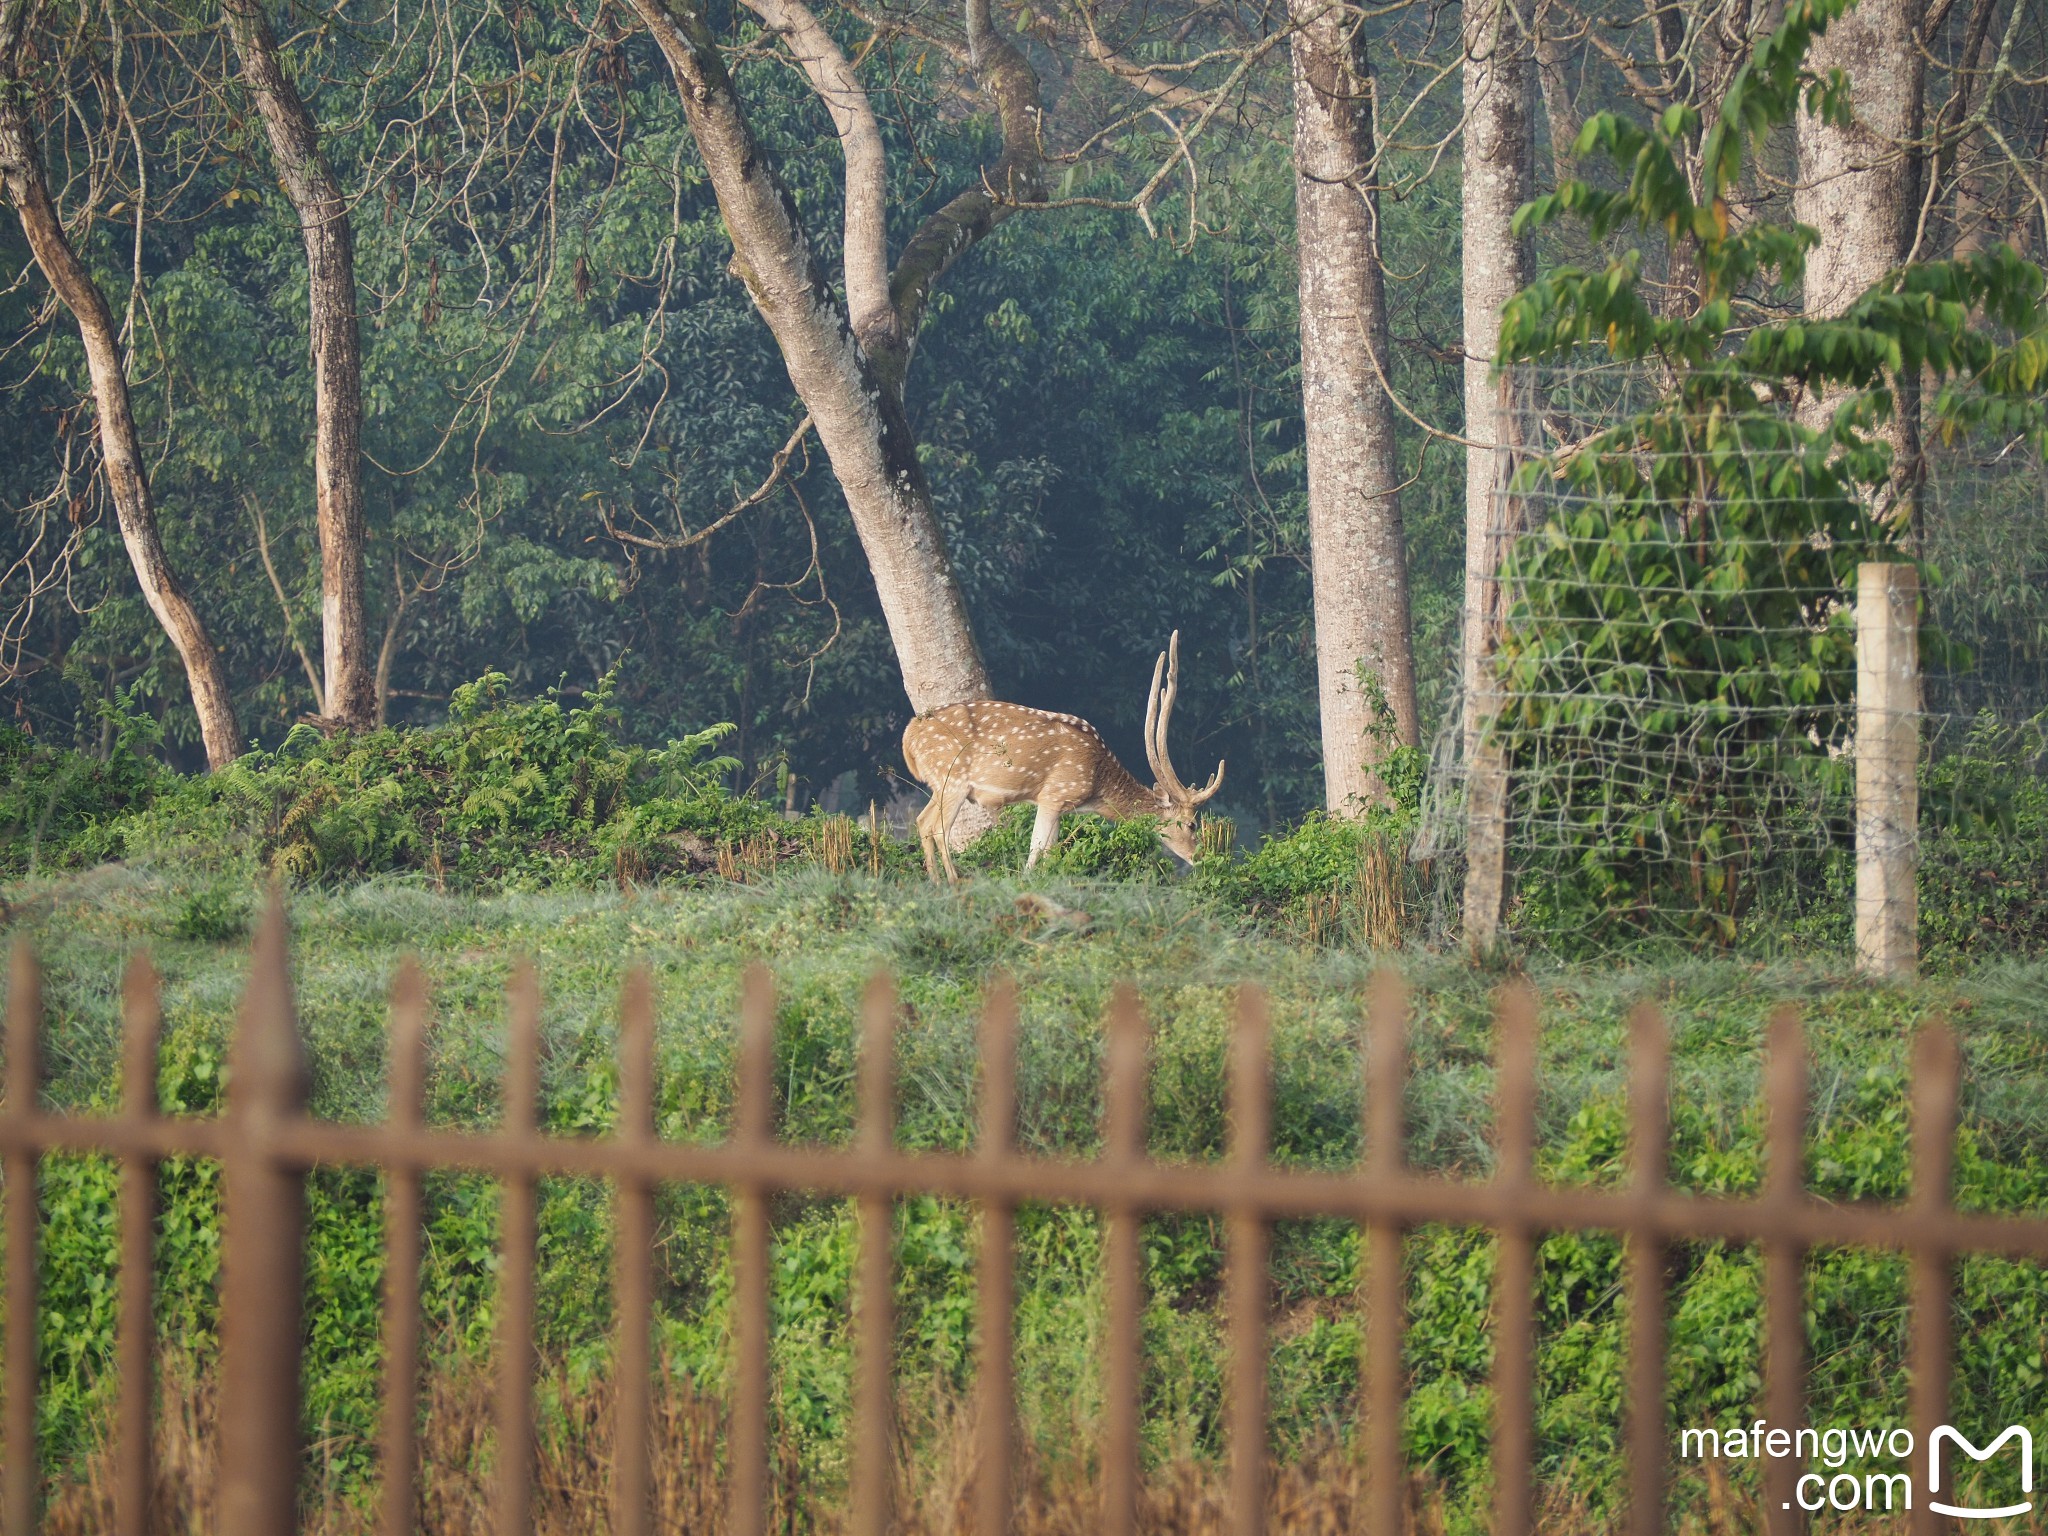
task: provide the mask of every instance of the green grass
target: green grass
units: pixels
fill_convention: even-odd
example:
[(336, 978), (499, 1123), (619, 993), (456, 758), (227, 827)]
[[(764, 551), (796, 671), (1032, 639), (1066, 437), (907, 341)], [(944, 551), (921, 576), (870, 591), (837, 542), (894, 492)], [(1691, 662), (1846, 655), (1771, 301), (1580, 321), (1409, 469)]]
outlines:
[[(1018, 909), (1018, 882), (984, 874), (958, 892), (804, 868), (747, 888), (730, 884), (444, 896), (418, 875), (294, 893), (295, 975), (318, 1115), (364, 1121), (382, 1113), (384, 993), (399, 955), (418, 955), (435, 995), (429, 1115), (445, 1124), (487, 1124), (497, 1113), (503, 989), (515, 955), (537, 960), (545, 991), (545, 1123), (561, 1132), (602, 1132), (614, 1112), (615, 989), (629, 965), (651, 966), (661, 994), (658, 1113), (666, 1137), (715, 1138), (726, 1124), (739, 978), (759, 958), (779, 983), (778, 1093), (783, 1135), (832, 1142), (851, 1130), (857, 999), (877, 968), (898, 974), (909, 1015), (898, 1052), (900, 1135), (915, 1148), (971, 1145), (976, 1002), (990, 974), (1007, 970), (1023, 988), (1019, 1134), (1032, 1152), (1086, 1154), (1095, 1146), (1102, 1013), (1117, 979), (1135, 979), (1155, 1024), (1149, 1116), (1155, 1156), (1202, 1159), (1220, 1151), (1233, 987), (1255, 981), (1273, 996), (1276, 1156), (1331, 1167), (1356, 1155), (1361, 1078), (1355, 1044), (1374, 956), (1300, 943), (1181, 884), (1041, 878), (1030, 889), (1090, 916), (1086, 928)], [(1626, 1013), (1645, 996), (1663, 1007), (1673, 1034), (1674, 1178), (1690, 1188), (1742, 1192), (1759, 1176), (1758, 1050), (1770, 1008), (1788, 998), (1803, 1004), (1814, 1058), (1809, 1177), (1829, 1197), (1897, 1198), (1906, 1190), (1905, 1062), (1913, 1029), (1940, 1013), (1957, 1022), (1967, 1054), (1959, 1196), (1982, 1209), (2048, 1209), (2047, 965), (1992, 962), (1907, 989), (1867, 986), (1820, 964), (1702, 962), (1542, 971), (1542, 1167), (1549, 1178), (1605, 1182), (1621, 1174)], [(10, 887), (8, 910), (47, 968), (47, 1097), (66, 1108), (108, 1104), (119, 1068), (119, 971), (144, 946), (164, 975), (163, 1095), (175, 1110), (211, 1111), (246, 960), (241, 918), (250, 895), (213, 871), (169, 861), (107, 866)], [(1489, 1240), (1435, 1226), (1410, 1239), (1409, 1449), (1466, 1517), (1484, 1505)], [(1617, 1243), (1592, 1233), (1552, 1237), (1542, 1251), (1543, 1472), (1605, 1501), (1615, 1493), (1622, 1333)], [(820, 1479), (839, 1477), (850, 1372), (851, 1215), (841, 1202), (788, 1197), (777, 1205), (776, 1411)], [(102, 1161), (51, 1159), (45, 1169), (45, 1434), (58, 1460), (82, 1446), (103, 1406), (111, 1330), (112, 1172)], [(373, 1427), (379, 1211), (374, 1177), (322, 1172), (314, 1187), (307, 1412), (343, 1464), (368, 1467)], [(1019, 1385), (1026, 1420), (1049, 1456), (1074, 1451), (1094, 1431), (1097, 1224), (1083, 1212), (1027, 1208), (1020, 1225)], [(1276, 1238), (1275, 1427), (1283, 1447), (1345, 1428), (1358, 1359), (1356, 1234), (1339, 1222), (1286, 1223)], [(1417, 952), (1400, 961), (1416, 988), (1408, 1154), (1421, 1165), (1481, 1177), (1489, 1169), (1492, 975)], [(1158, 1455), (1215, 1448), (1221, 1377), (1218, 1223), (1192, 1215), (1148, 1224), (1148, 1439)], [(1890, 1256), (1826, 1252), (1809, 1269), (1816, 1424), (1903, 1422), (1903, 1266)], [(1755, 1253), (1694, 1244), (1678, 1257), (1671, 1352), (1677, 1424), (1734, 1423), (1754, 1401), (1759, 1342)], [(972, 1379), (973, 1216), (949, 1201), (913, 1200), (899, 1209), (900, 1370), (906, 1382), (952, 1392)], [(2048, 1291), (2026, 1267), (1972, 1259), (1962, 1266), (1958, 1398), (2000, 1425), (2037, 1399), (2048, 1342)], [(609, 1269), (605, 1192), (572, 1180), (544, 1189), (540, 1345), (575, 1375), (604, 1369)], [(678, 1369), (716, 1384), (726, 1350), (725, 1202), (716, 1191), (670, 1190), (663, 1195), (662, 1346)], [(496, 1193), (488, 1181), (445, 1175), (430, 1190), (427, 1306), (449, 1349), (489, 1347)], [(159, 1259), (163, 1326), (204, 1355), (212, 1339), (217, 1200), (210, 1167), (169, 1167)]]

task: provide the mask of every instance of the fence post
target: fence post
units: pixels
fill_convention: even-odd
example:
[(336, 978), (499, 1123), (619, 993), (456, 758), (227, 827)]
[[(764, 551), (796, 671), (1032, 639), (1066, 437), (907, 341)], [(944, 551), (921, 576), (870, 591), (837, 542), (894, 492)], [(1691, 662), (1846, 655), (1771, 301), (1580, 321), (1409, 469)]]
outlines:
[(1856, 611), (1857, 650), (1856, 757), (1856, 945), (1858, 970), (1886, 980), (1910, 980), (1917, 967), (1917, 864), (1919, 725), (1917, 620), (1919, 573), (1912, 565), (1874, 562), (1859, 565)]
[(281, 892), (274, 889), (255, 941), (252, 970), (232, 1046), (221, 1164), (224, 1189), (221, 1297), (222, 1333), (218, 1528), (223, 1536), (275, 1536), (296, 1529), (296, 1495), (300, 1472), (300, 1387), (305, 1208), (304, 1169), (280, 1161), (274, 1142), (279, 1124), (304, 1113), (309, 1079), (296, 1024), (288, 974), (287, 931)]
[[(0, 1505), (0, 1532), (7, 1536), (32, 1536), (40, 1530), (41, 1476), (37, 1453), (39, 1180), (37, 1152), (26, 1147), (7, 1153), (4, 1160), (5, 1268), (5, 1405), (0, 1434), (4, 1434), (5, 1490)], [(37, 1113), (41, 1071), (40, 1040), (43, 1006), (39, 966), (26, 935), (15, 940), (8, 992), (4, 1110), (9, 1121), (25, 1121)]]

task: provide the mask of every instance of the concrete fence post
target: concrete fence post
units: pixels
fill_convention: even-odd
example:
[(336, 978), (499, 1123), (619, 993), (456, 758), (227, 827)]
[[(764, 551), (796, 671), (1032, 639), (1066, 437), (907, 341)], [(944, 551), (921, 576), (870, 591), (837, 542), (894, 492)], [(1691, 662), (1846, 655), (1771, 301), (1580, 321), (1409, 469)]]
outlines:
[(221, 1273), (220, 1450), (217, 1528), (223, 1536), (276, 1536), (297, 1529), (297, 1490), (300, 1472), (302, 1305), (304, 1270), (305, 1170), (279, 1157), (276, 1133), (306, 1110), (308, 1070), (297, 1030), (288, 972), (287, 931), (281, 894), (274, 891), (255, 940), (252, 970), (230, 1052), (226, 1126), (221, 1159), (224, 1190)]
[(1918, 648), (1918, 572), (1911, 565), (1873, 562), (1859, 565), (1856, 611), (1857, 651), (1856, 758), (1856, 885), (1855, 936), (1858, 970), (1885, 980), (1910, 980), (1917, 968), (1918, 767), (1920, 754)]

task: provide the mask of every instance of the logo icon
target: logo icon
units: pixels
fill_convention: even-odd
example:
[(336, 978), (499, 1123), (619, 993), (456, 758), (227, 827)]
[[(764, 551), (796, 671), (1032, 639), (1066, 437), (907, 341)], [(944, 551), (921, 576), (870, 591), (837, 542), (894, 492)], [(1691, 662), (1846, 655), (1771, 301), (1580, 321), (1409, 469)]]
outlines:
[[(2021, 1454), (2021, 1490), (2031, 1495), (2033, 1489), (2033, 1442), (2029, 1430), (2021, 1425), (2011, 1425), (1985, 1448), (1980, 1449), (1951, 1426), (1941, 1425), (1934, 1430), (1927, 1443), (1929, 1492), (1933, 1495), (1941, 1492), (1941, 1446), (1948, 1439), (1977, 1462), (1986, 1461), (2011, 1439), (2019, 1439)], [(1994, 1508), (1959, 1507), (1930, 1498), (1929, 1509), (1936, 1513), (1962, 1519), (2004, 1519), (2028, 1513), (2033, 1507), (2031, 1501)]]

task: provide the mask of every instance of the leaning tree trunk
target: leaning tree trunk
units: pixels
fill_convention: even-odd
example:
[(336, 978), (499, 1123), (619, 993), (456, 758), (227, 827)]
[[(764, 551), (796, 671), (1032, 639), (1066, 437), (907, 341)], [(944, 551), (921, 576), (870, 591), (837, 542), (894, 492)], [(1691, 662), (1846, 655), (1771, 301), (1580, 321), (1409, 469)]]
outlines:
[[(861, 540), (912, 705), (918, 713), (989, 695), (988, 679), (950, 561), (895, 378), (859, 343), (779, 179), (755, 140), (709, 25), (695, 4), (631, 0), (664, 54), (735, 249), (735, 267), (776, 340), (795, 391), (808, 408)], [(848, 224), (861, 252), (849, 252), (848, 272), (857, 308), (889, 302), (872, 256), (884, 221), (864, 218)], [(842, 64), (833, 45), (799, 8), (760, 7), (786, 28), (802, 31), (803, 65), (836, 78)], [(854, 187), (855, 176), (876, 169), (849, 155), (849, 198), (864, 217), (879, 185)], [(820, 92), (830, 107), (848, 106), (848, 97), (831, 88)], [(963, 228), (956, 248), (970, 244), (974, 235)]]
[[(1334, 814), (1356, 814), (1384, 794), (1374, 770), (1389, 745), (1418, 741), (1404, 528), (1399, 503), (1394, 417), (1385, 379), (1388, 339), (1373, 171), (1374, 131), (1370, 74), (1358, 21), (1329, 0), (1293, 0), (1294, 143), (1301, 344), (1315, 624), (1327, 806)], [(1379, 714), (1382, 701), (1391, 714), (1391, 732)]]
[(78, 325), (89, 370), (104, 470), (122, 538), (146, 602), (180, 656), (210, 766), (219, 768), (240, 754), (242, 746), (225, 669), (205, 627), (169, 563), (160, 534), (133, 413), (122, 348), (107, 303), (71, 243), (50, 192), (26, 109), (18, 65), (25, 6), (17, 2), (0, 7), (0, 182), (16, 210), (36, 264)]
[(364, 594), (365, 528), (361, 469), (362, 375), (351, 226), (347, 202), (319, 146), (316, 125), (282, 65), (260, 0), (225, 0), (225, 14), (250, 89), (255, 96), (281, 184), (300, 221), (309, 275), (309, 333), (315, 380), (314, 460), (317, 532), (321, 555), (324, 693), (319, 712), (350, 729), (370, 729), (376, 722), (377, 706)]
[[(1861, 0), (1814, 42), (1807, 61), (1817, 71), (1840, 69), (1849, 77), (1854, 120), (1848, 128), (1835, 128), (1808, 114), (1798, 122), (1799, 171), (1794, 217), (1819, 231), (1820, 241), (1807, 259), (1804, 282), (1804, 312), (1819, 319), (1836, 316), (1911, 252), (1918, 211), (1924, 59), (1917, 37), (1923, 8), (1919, 0)], [(1907, 519), (1918, 474), (1918, 378), (1897, 378), (1898, 413), (1887, 434), (1894, 446), (1894, 516)], [(1829, 415), (1826, 401), (1810, 403), (1807, 420), (1818, 425)]]

